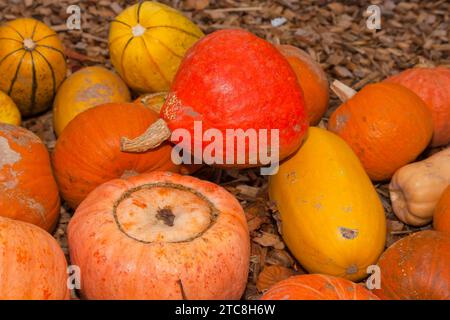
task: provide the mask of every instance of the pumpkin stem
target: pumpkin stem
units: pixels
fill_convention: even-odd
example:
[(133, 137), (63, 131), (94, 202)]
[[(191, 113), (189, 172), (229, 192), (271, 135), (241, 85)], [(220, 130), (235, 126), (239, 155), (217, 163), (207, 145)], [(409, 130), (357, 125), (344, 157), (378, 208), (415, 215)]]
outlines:
[(131, 139), (124, 137), (121, 138), (121, 151), (126, 152), (132, 152), (136, 153), (141, 152), (145, 152), (149, 150), (157, 147), (171, 136), (171, 132), (166, 123), (163, 119), (160, 119), (155, 122), (141, 135), (136, 138)]
[(330, 88), (339, 98), (342, 102), (346, 102), (348, 100), (358, 92), (338, 80), (334, 80), (330, 87)]
[(158, 209), (156, 216), (155, 215), (156, 219), (163, 221), (164, 224), (171, 227), (174, 226), (174, 222), (175, 216), (172, 211), (171, 209), (166, 207), (167, 208)]

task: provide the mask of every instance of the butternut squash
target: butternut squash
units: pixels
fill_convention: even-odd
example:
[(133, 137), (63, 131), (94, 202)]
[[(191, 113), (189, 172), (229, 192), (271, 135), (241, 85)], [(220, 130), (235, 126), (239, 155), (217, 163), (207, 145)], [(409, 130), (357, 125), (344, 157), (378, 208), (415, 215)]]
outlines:
[(422, 226), (427, 224), (432, 220), (434, 211), (437, 203), (444, 190), (450, 183), (450, 147), (439, 152), (422, 161), (409, 164), (401, 168), (394, 174), (389, 187), (393, 211), (402, 222), (415, 226)]
[(282, 236), (290, 250), (300, 263), (311, 273), (319, 273), (342, 277), (352, 280), (359, 280), (367, 276), (366, 271), (368, 266), (375, 263), (384, 248), (386, 233), (386, 223), (382, 204), (369, 178), (356, 155), (343, 139), (332, 133), (320, 128), (310, 127), (306, 141), (296, 154), (280, 165), (278, 173), (269, 178), (269, 193), (271, 200), (275, 201), (282, 220)]

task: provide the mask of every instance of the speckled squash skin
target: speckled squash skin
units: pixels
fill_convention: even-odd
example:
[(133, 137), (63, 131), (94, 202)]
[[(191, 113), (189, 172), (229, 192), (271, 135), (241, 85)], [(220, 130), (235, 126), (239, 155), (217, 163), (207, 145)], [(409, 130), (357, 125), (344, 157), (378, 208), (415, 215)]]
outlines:
[(57, 90), (66, 75), (66, 61), (63, 46), (56, 33), (42, 22), (28, 18), (22, 18), (7, 22), (0, 26), (0, 75), (0, 89), (9, 95), (17, 105), (24, 117), (37, 114), (50, 107)]
[(331, 116), (328, 123), (328, 129), (341, 137), (350, 145), (361, 161), (370, 178), (375, 181), (382, 181), (391, 178), (396, 170), (414, 160), (429, 144), (433, 131), (433, 125), (431, 113), (423, 101), (413, 92), (399, 84), (383, 82), (368, 85), (336, 109)]
[(282, 237), (293, 255), (308, 272), (332, 275), (356, 281), (367, 277), (367, 267), (375, 263), (385, 246), (386, 232), (386, 223), (382, 204), (371, 182), (357, 157), (345, 141), (327, 130), (310, 126), (305, 142), (297, 153), (281, 164), (278, 173), (269, 177), (269, 196), (278, 209), (281, 219)]
[(54, 238), (49, 234), (43, 230), (31, 224), (6, 218), (0, 216), (0, 300), (63, 300), (70, 299), (70, 294), (67, 285), (67, 263), (63, 252)]
[(178, 11), (163, 4), (147, 1), (142, 1), (126, 9), (117, 16), (111, 23), (109, 37), (109, 48), (112, 64), (131, 89), (140, 93), (167, 91), (185, 53), (203, 34), (197, 26)]
[(41, 140), (31, 132), (23, 128), (6, 124), (0, 124), (0, 215), (9, 218), (25, 221), (36, 225), (48, 231), (53, 229), (59, 216), (60, 202), (57, 185), (53, 176), (48, 152)]
[(17, 125), (17, 126), (21, 124), (21, 116), (20, 112), (18, 108), (12, 99), (5, 93), (1, 91), (0, 92), (0, 123), (5, 123), (13, 125)]
[(291, 277), (278, 283), (271, 288), (262, 296), (261, 300), (379, 300), (379, 298), (361, 285), (359, 285), (346, 279), (319, 274), (309, 274)]
[(374, 290), (375, 294), (382, 299), (403, 300), (450, 300), (450, 234), (442, 232), (430, 230), (415, 233), (397, 241), (382, 254), (378, 263), (381, 270), (381, 289)]
[(78, 208), (68, 226), (68, 234), (71, 262), (81, 267), (81, 292), (83, 297), (89, 299), (221, 299), (228, 300), (241, 298), (247, 282), (250, 248), (248, 229), (244, 212), (237, 200), (220, 186), (193, 177), (164, 172), (154, 172), (129, 178), (112, 180), (95, 189)]
[[(302, 93), (295, 74), (287, 61), (272, 44), (244, 30), (221, 30), (209, 34), (194, 45), (187, 53), (179, 69), (165, 103), (161, 110), (161, 117), (165, 120), (172, 132), (177, 129), (185, 129), (194, 137), (194, 121), (202, 121), (203, 132), (211, 128), (218, 129), (225, 138), (227, 129), (242, 129), (269, 130), (269, 137), (267, 141), (271, 141), (270, 129), (279, 129), (279, 147), (280, 159), (284, 159), (298, 149), (302, 141), (308, 125)], [(236, 150), (227, 150), (225, 141), (223, 142), (224, 150), (223, 155), (219, 155), (226, 164), (226, 155), (232, 152), (236, 155)], [(247, 143), (246, 150), (246, 158), (255, 157), (256, 150), (250, 150)], [(234, 161), (236, 167), (247, 167), (250, 163), (238, 164)], [(203, 141), (203, 150), (210, 143)], [(180, 146), (189, 147), (186, 143), (180, 142)], [(190, 149), (194, 150), (194, 138)]]
[(306, 52), (296, 47), (289, 45), (278, 45), (277, 48), (287, 59), (294, 71), (302, 88), (305, 102), (305, 106), (308, 116), (310, 125), (317, 125), (328, 108), (329, 98), (329, 84), (325, 73), (317, 62)]
[(131, 99), (129, 91), (126, 85), (118, 75), (105, 68), (97, 66), (83, 68), (74, 73), (63, 82), (58, 91), (53, 104), (53, 121), (55, 133), (59, 136), (68, 123), (77, 115), (83, 111), (100, 104), (130, 102)]
[(404, 71), (385, 80), (387, 81), (400, 84), (415, 92), (426, 104), (432, 113), (434, 129), (431, 146), (440, 146), (450, 143), (450, 68), (446, 67), (434, 67), (432, 68), (413, 68)]
[(133, 137), (137, 136), (151, 124), (158, 119), (158, 115), (145, 107), (134, 103), (110, 103), (91, 108), (77, 115), (67, 126), (57, 141), (52, 157), (55, 174), (62, 196), (72, 208), (76, 208), (83, 199), (95, 188), (106, 181), (125, 176), (158, 170), (178, 171), (178, 167), (171, 161), (171, 147), (167, 142), (148, 152), (136, 154), (121, 152), (120, 147), (120, 139), (123, 135)]
[(435, 230), (440, 231), (446, 232), (450, 234), (450, 183), (442, 194), (436, 206), (433, 218), (433, 225)]

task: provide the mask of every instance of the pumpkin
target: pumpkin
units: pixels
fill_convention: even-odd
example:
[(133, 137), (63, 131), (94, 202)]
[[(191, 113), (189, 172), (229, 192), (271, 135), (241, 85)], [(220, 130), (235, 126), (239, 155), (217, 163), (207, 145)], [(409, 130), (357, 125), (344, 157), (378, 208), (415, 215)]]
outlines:
[(398, 170), (394, 175), (389, 186), (390, 197), (392, 204), (393, 211), (399, 219), (405, 223), (416, 226), (421, 226), (427, 224), (432, 220), (436, 205), (445, 188), (450, 184), (450, 147), (435, 154), (424, 160), (406, 165)]
[(278, 45), (277, 48), (286, 58), (292, 67), (303, 90), (306, 111), (308, 115), (310, 125), (317, 125), (328, 108), (329, 96), (328, 81), (325, 73), (317, 62), (314, 61), (311, 56), (304, 51), (296, 47), (289, 45)]
[(167, 92), (157, 92), (159, 93), (155, 93), (145, 94), (140, 96), (133, 102), (137, 103), (141, 103), (148, 108), (159, 114), (161, 109), (164, 104), (166, 100)]
[(184, 54), (203, 34), (200, 29), (177, 10), (160, 3), (147, 1), (142, 1), (126, 9), (117, 16), (111, 23), (109, 35), (109, 48), (111, 60), (114, 67), (128, 85), (134, 90), (141, 93), (164, 91), (168, 90)]
[(271, 266), (266, 266), (258, 276), (256, 284), (257, 289), (261, 292), (268, 289), (277, 283), (283, 280), (288, 278), (294, 274), (293, 270), (283, 266), (277, 265), (269, 265)]
[(8, 95), (1, 91), (0, 92), (0, 123), (5, 123), (15, 125), (20, 125), (21, 123), (21, 116), (20, 112), (18, 108), (14, 102)]
[(375, 263), (384, 248), (386, 235), (386, 223), (382, 204), (371, 182), (357, 157), (345, 141), (327, 130), (310, 126), (307, 139), (297, 153), (281, 164), (278, 173), (269, 177), (269, 195), (280, 213), (282, 237), (294, 256), (309, 273), (320, 273), (342, 277), (352, 280), (360, 280), (367, 276), (366, 268)]
[(23, 116), (35, 115), (47, 109), (50, 105), (60, 84), (66, 75), (66, 61), (63, 46), (56, 33), (43, 23), (34, 19), (22, 18), (7, 22), (0, 27), (0, 75), (0, 89), (11, 97), (19, 108)]
[(53, 121), (55, 133), (59, 136), (68, 123), (78, 114), (87, 109), (101, 104), (110, 103), (114, 103), (129, 102), (131, 98), (128, 88), (118, 75), (100, 66), (93, 66), (80, 69), (65, 80), (58, 91), (53, 104)]
[(87, 195), (100, 184), (113, 179), (156, 170), (178, 171), (178, 167), (171, 162), (171, 146), (167, 143), (149, 152), (137, 154), (125, 153), (120, 151), (120, 136), (125, 135), (136, 136), (149, 125), (158, 119), (157, 114), (141, 105), (130, 103), (108, 103), (91, 108), (76, 116), (67, 126), (62, 133), (56, 143), (53, 155), (53, 163), (55, 174), (62, 196), (72, 208), (76, 208)]
[(67, 286), (67, 263), (63, 251), (52, 236), (43, 230), (29, 223), (18, 221), (3, 217), (0, 217), (0, 300), (61, 300), (70, 298), (70, 294)]
[(192, 177), (166, 172), (153, 172), (123, 179), (117, 179), (106, 183), (94, 190), (77, 209), (68, 227), (68, 237), (71, 261), (81, 268), (81, 294), (88, 299), (240, 299), (246, 286), (248, 272), (250, 243), (247, 224), (243, 210), (236, 199), (220, 186)]
[[(227, 144), (224, 140), (230, 135), (227, 130), (256, 131), (261, 134), (261, 129), (267, 130), (268, 136), (266, 143), (272, 142), (272, 129), (279, 130), (278, 150), (280, 159), (285, 158), (298, 149), (308, 126), (301, 89), (296, 79), (295, 74), (287, 61), (272, 44), (244, 30), (220, 30), (208, 35), (195, 44), (186, 55), (179, 69), (166, 101), (161, 110), (161, 120), (140, 137), (132, 140), (124, 138), (122, 142), (122, 150), (130, 152), (139, 152), (147, 150), (171, 135), (171, 131), (179, 130), (190, 134), (192, 143), (184, 139), (178, 142), (178, 146), (184, 150), (195, 150), (199, 144), (202, 149), (203, 159), (208, 164), (246, 167), (261, 164), (260, 152), (246, 145), (240, 156), (245, 156), (245, 160), (238, 164), (236, 143)], [(223, 148), (223, 152), (218, 147), (210, 158), (205, 149), (211, 147), (212, 143), (205, 141), (198, 141), (194, 125), (200, 122), (205, 133), (210, 129), (217, 129), (225, 139), (217, 139)], [(154, 137), (156, 132), (161, 133), (163, 129), (166, 133)]]
[(333, 87), (345, 102), (334, 111), (328, 122), (328, 129), (339, 135), (349, 144), (360, 159), (371, 180), (380, 181), (391, 178), (395, 171), (415, 159), (427, 146), (432, 136), (433, 128), (431, 113), (421, 99), (411, 91), (398, 84), (385, 82), (366, 85), (362, 90), (355, 94), (353, 90), (336, 81)]
[(434, 229), (439, 231), (450, 232), (450, 183), (442, 194), (436, 206), (435, 212), (433, 217), (434, 221), (433, 220)]
[(31, 132), (23, 128), (7, 124), (0, 124), (0, 215), (6, 217), (14, 219), (21, 220), (31, 223), (43, 228), (48, 231), (53, 229), (57, 221), (59, 215), (60, 203), (57, 185), (53, 176), (48, 152), (46, 148), (39, 138)]
[(415, 92), (426, 104), (431, 111), (433, 119), (434, 131), (431, 143), (432, 146), (440, 146), (450, 143), (450, 68), (446, 67), (433, 67), (431, 68), (413, 68), (404, 71), (387, 79), (386, 81), (400, 84)]
[(450, 234), (431, 230), (417, 232), (396, 242), (382, 254), (378, 263), (381, 270), (381, 288), (373, 291), (380, 299), (409, 300), (426, 300), (430, 299), (435, 300), (439, 299), (446, 300), (450, 300)]
[(261, 300), (380, 300), (368, 290), (362, 286), (345, 279), (336, 277), (319, 274), (309, 274), (305, 275), (293, 276), (276, 284), (271, 288), (262, 296)]

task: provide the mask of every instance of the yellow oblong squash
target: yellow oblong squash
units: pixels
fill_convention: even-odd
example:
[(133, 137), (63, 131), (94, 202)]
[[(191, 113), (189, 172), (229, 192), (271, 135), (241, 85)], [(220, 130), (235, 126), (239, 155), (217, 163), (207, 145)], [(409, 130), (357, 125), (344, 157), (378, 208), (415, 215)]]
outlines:
[(343, 277), (355, 281), (367, 276), (366, 270), (369, 265), (375, 264), (385, 245), (386, 231), (386, 222), (381, 202), (370, 180), (357, 157), (349, 146), (338, 136), (323, 129), (310, 127), (306, 141), (296, 154), (281, 164), (278, 173), (269, 178), (269, 196), (276, 204), (282, 220), (282, 236), (290, 250), (300, 263), (311, 273), (320, 273)]

